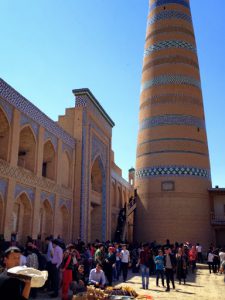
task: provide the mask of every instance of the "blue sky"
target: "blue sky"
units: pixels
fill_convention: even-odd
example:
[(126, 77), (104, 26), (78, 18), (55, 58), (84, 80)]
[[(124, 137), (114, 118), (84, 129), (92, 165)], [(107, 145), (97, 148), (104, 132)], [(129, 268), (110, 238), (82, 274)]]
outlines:
[[(143, 54), (148, 6), (148, 0), (28, 0), (0, 0), (0, 24), (1, 32), (0, 55), (0, 76), (18, 91), (54, 120), (60, 115), (64, 114), (65, 108), (74, 106), (74, 98), (72, 94), (72, 89), (85, 87), (89, 88), (116, 124), (113, 130), (113, 138), (112, 142), (116, 163), (122, 168), (124, 177), (127, 178), (127, 171), (131, 166), (135, 166), (136, 146), (138, 127), (139, 97)], [(223, 7), (225, 1), (217, 0), (215, 3), (209, 0), (191, 0), (191, 5), (199, 58), (210, 156), (213, 185), (225, 186), (225, 58), (225, 27)]]

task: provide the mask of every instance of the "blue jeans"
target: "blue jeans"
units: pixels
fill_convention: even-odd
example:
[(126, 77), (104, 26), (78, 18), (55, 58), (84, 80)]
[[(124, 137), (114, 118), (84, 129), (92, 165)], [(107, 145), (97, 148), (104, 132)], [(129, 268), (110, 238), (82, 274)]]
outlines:
[(142, 286), (145, 290), (145, 288), (148, 289), (149, 281), (149, 267), (146, 266), (141, 264), (140, 266), (141, 270), (142, 282)]

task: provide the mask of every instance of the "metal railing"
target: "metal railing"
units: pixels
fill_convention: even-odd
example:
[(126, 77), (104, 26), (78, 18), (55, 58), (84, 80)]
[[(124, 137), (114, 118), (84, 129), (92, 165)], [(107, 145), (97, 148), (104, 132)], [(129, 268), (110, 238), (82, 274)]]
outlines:
[(213, 212), (211, 215), (211, 224), (218, 225), (224, 225), (225, 227), (225, 215), (215, 215)]

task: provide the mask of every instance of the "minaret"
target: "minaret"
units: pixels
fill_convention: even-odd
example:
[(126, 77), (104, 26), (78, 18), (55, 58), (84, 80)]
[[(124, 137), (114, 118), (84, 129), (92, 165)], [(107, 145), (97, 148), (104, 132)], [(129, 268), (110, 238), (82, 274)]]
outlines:
[(136, 175), (135, 184), (137, 189), (138, 197), (135, 219), (135, 239), (145, 241), (155, 241), (163, 243), (168, 239), (172, 242), (177, 242), (189, 241), (194, 243), (198, 242), (207, 246), (211, 240), (210, 217), (210, 208), (208, 190), (211, 186), (209, 157), (202, 96), (197, 53), (189, 0), (151, 0), (147, 23), (147, 28), (143, 64), (140, 102), (139, 127), (136, 162)]

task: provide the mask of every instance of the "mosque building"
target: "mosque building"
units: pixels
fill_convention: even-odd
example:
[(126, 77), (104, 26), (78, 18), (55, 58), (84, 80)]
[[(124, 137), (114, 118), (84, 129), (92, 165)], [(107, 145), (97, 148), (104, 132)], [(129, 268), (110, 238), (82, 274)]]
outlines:
[(35, 239), (39, 238), (43, 239), (49, 235), (60, 236), (66, 241), (74, 240), (79, 237), (86, 241), (114, 239), (116, 234), (119, 212), (133, 195), (133, 186), (122, 177), (122, 171), (114, 161), (114, 153), (111, 146), (113, 122), (89, 89), (82, 89), (72, 90), (75, 97), (75, 107), (66, 109), (65, 115), (59, 117), (58, 122), (53, 121), (4, 81), (0, 78), (0, 234), (7, 240), (14, 239), (23, 243), (29, 235)]
[(136, 168), (131, 168), (128, 173), (128, 182), (123, 178), (121, 169), (116, 165), (112, 148), (112, 130), (115, 124), (89, 89), (74, 89), (75, 107), (65, 109), (65, 114), (59, 117), (56, 123), (2, 79), (0, 79), (0, 234), (7, 240), (13, 239), (23, 243), (27, 236), (43, 239), (49, 235), (60, 236), (67, 242), (80, 238), (85, 241), (123, 240), (145, 242), (156, 241), (164, 245), (166, 240), (182, 242), (200, 243), (206, 248), (212, 242), (218, 245), (225, 245), (225, 189), (217, 187), (212, 188), (209, 155), (199, 68), (197, 50), (189, 0), (150, 0), (143, 62), (136, 161)]

